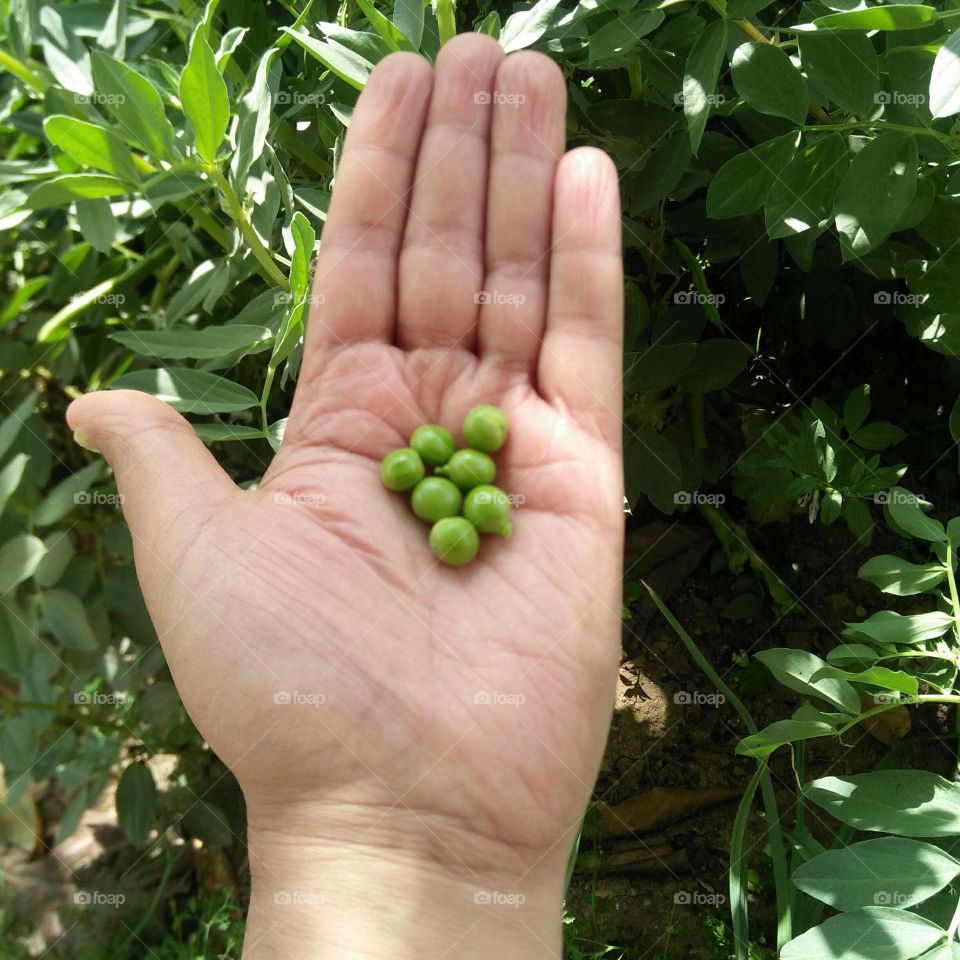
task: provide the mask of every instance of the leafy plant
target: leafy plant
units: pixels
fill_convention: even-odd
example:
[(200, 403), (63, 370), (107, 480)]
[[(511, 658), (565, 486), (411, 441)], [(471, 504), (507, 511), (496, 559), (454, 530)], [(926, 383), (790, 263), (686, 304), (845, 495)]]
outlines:
[[(960, 907), (945, 917), (935, 897), (960, 875), (953, 838), (960, 836), (960, 787), (931, 770), (880, 769), (870, 773), (824, 777), (802, 783), (800, 803), (818, 808), (851, 829), (838, 833), (826, 849), (801, 822), (794, 830), (796, 858), (790, 877), (795, 888), (840, 912), (818, 923), (816, 910), (802, 914), (814, 918), (808, 929), (795, 926), (793, 939), (782, 947), (781, 957), (810, 960), (887, 955), (905, 958), (946, 956), (953, 952), (960, 923)], [(885, 508), (893, 531), (924, 546), (930, 558), (920, 564), (896, 555), (875, 556), (861, 567), (859, 576), (892, 597), (930, 597), (937, 603), (929, 612), (904, 614), (892, 609), (878, 611), (863, 621), (847, 623), (842, 642), (822, 658), (807, 650), (780, 648), (756, 654), (777, 680), (806, 699), (789, 720), (780, 720), (740, 741), (738, 753), (764, 759), (785, 744), (800, 752), (805, 740), (844, 735), (858, 726), (906, 705), (930, 703), (960, 704), (960, 601), (956, 581), (960, 517), (945, 526), (924, 511), (922, 502), (901, 487), (892, 488)], [(871, 835), (866, 839), (853, 841), (854, 830)]]
[(806, 512), (812, 524), (817, 518), (828, 526), (842, 516), (852, 533), (865, 544), (870, 544), (875, 524), (866, 502), (885, 503), (888, 490), (906, 473), (906, 465), (881, 466), (878, 452), (901, 441), (906, 433), (896, 425), (884, 421), (866, 422), (870, 409), (870, 387), (865, 384), (851, 392), (844, 405), (841, 417), (824, 402), (816, 399), (798, 415), (789, 414), (768, 425), (759, 426), (756, 419), (744, 421), (747, 449), (734, 469), (734, 492), (746, 499), (753, 517), (760, 522), (785, 519), (793, 512)]

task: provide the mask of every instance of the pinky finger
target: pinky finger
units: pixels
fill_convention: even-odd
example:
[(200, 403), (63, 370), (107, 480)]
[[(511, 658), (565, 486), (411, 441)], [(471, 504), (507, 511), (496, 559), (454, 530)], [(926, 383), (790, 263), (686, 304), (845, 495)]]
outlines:
[(610, 442), (619, 442), (622, 397), (623, 281), (618, 175), (615, 166), (606, 153), (592, 148), (578, 148), (567, 153), (560, 163), (555, 177), (548, 317), (538, 368), (538, 388), (546, 400), (568, 410), (572, 417)]

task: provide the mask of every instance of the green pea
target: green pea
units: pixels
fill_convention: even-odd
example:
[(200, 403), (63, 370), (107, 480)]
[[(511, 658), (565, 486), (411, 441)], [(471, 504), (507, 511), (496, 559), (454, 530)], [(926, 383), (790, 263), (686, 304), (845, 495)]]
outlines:
[(453, 434), (444, 427), (434, 424), (423, 424), (414, 431), (410, 438), (410, 447), (419, 454), (424, 463), (435, 467), (445, 465), (456, 450), (456, 443)]
[(384, 457), (380, 466), (380, 475), (384, 486), (393, 491), (404, 492), (412, 489), (425, 475), (425, 467), (419, 455), (415, 450), (408, 448), (401, 448), (391, 452)]
[(442, 467), (437, 468), (436, 473), (447, 477), (455, 484), (463, 490), (468, 490), (480, 485), (493, 483), (496, 473), (496, 467), (493, 461), (486, 453), (473, 449), (462, 449), (453, 454), (447, 464)]
[(450, 481), (441, 477), (427, 477), (418, 483), (411, 496), (411, 505), (414, 513), (419, 519), (432, 523), (447, 517), (453, 517), (459, 514), (462, 502), (461, 491)]
[(463, 506), (464, 517), (482, 533), (494, 533), (509, 537), (513, 529), (510, 522), (511, 506), (508, 495), (498, 487), (490, 485), (481, 485), (472, 489), (467, 493)]
[(499, 408), (489, 404), (482, 404), (471, 409), (464, 421), (462, 430), (464, 438), (469, 447), (488, 453), (492, 453), (500, 449), (506, 440), (508, 432), (508, 416)]
[(431, 529), (429, 536), (430, 549), (436, 558), (447, 565), (456, 566), (463, 566), (471, 562), (476, 556), (479, 549), (479, 535), (471, 523), (462, 517), (447, 517), (436, 522)]

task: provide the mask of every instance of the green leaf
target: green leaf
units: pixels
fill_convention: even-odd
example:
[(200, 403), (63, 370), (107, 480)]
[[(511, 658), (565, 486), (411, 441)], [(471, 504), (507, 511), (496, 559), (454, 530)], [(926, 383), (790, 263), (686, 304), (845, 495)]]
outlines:
[(138, 371), (121, 376), (111, 383), (111, 389), (133, 389), (151, 394), (166, 402), (179, 412), (202, 414), (221, 413), (241, 411), (257, 405), (259, 401), (256, 395), (246, 387), (211, 373), (194, 369), (170, 367)]
[(161, 97), (150, 81), (126, 64), (100, 51), (93, 51), (92, 66), (95, 85), (103, 103), (128, 138), (140, 146), (150, 155), (173, 161), (178, 156), (174, 143), (174, 130), (166, 115)]
[(420, 49), (424, 26), (424, 0), (396, 0), (393, 12), (393, 22), (407, 38), (414, 49)]
[(934, 118), (950, 117), (960, 112), (960, 28), (949, 35), (944, 41), (937, 53), (931, 75), (929, 91), (931, 113)]
[(761, 144), (743, 153), (737, 154), (721, 166), (710, 182), (707, 195), (707, 214), (715, 219), (727, 219), (753, 213), (762, 207), (780, 173), (793, 157), (800, 140), (800, 133), (791, 133)]
[(786, 118), (799, 126), (806, 118), (809, 99), (805, 80), (784, 51), (770, 43), (747, 42), (739, 46), (734, 53), (731, 63), (731, 73), (736, 92), (744, 102), (759, 113)]
[(183, 818), (184, 826), (191, 836), (196, 837), (201, 840), (204, 844), (214, 846), (228, 846), (235, 837), (223, 812), (217, 807), (202, 800), (195, 800), (190, 806)]
[(195, 146), (200, 157), (209, 163), (213, 163), (225, 136), (230, 119), (230, 105), (226, 85), (217, 67), (215, 56), (207, 40), (205, 25), (201, 23), (195, 31), (191, 42), (188, 60), (180, 79), (179, 94), (183, 109), (193, 128)]
[(879, 611), (866, 620), (859, 622), (848, 622), (843, 633), (844, 637), (867, 638), (881, 644), (914, 644), (942, 636), (953, 623), (952, 615), (943, 612), (935, 611), (928, 613), (912, 615), (902, 615), (893, 611)]
[(715, 99), (717, 82), (726, 49), (727, 37), (727, 25), (725, 20), (717, 20), (707, 26), (697, 39), (688, 57), (683, 82), (683, 105), (692, 153), (697, 154), (712, 103)]
[(198, 437), (205, 442), (242, 441), (266, 439), (264, 432), (260, 429), (240, 424), (210, 423), (212, 424), (196, 424), (194, 429)]
[(831, 217), (837, 192), (849, 163), (846, 143), (840, 135), (829, 135), (808, 146), (795, 156), (782, 171), (777, 171), (764, 206), (766, 230), (771, 238), (787, 237), (826, 225)]
[(861, 683), (904, 694), (909, 697), (915, 697), (919, 691), (918, 681), (916, 677), (903, 671), (895, 670), (880, 666), (874, 666), (855, 672), (847, 671), (829, 664), (824, 671), (825, 675), (853, 683)]
[(860, 712), (859, 694), (850, 683), (829, 676), (829, 665), (819, 657), (805, 650), (784, 648), (774, 648), (757, 653), (755, 658), (767, 667), (778, 681), (788, 688), (805, 696), (810, 696), (825, 700), (847, 713), (856, 714)]
[(879, 65), (873, 42), (863, 33), (838, 34), (837, 33), (802, 33), (798, 39), (802, 65), (811, 86), (838, 107), (859, 117), (869, 117), (876, 108), (875, 96), (879, 88)]
[(744, 371), (753, 353), (750, 347), (736, 340), (713, 338), (703, 340), (694, 345), (696, 349), (691, 361), (681, 369), (675, 371), (676, 375), (674, 382), (682, 389), (695, 393), (706, 393), (720, 389), (730, 384), (738, 375)]
[(66, 648), (81, 650), (97, 650), (98, 643), (82, 603), (76, 595), (61, 589), (47, 589), (42, 594), (40, 607), (44, 628), (48, 631)]
[(885, 907), (873, 906), (849, 913), (840, 914), (832, 917), (786, 944), (780, 954), (781, 960), (836, 960), (841, 957), (845, 960), (910, 960), (942, 938), (946, 933), (937, 925), (910, 912)]
[(33, 513), (33, 522), (36, 527), (48, 526), (61, 520), (71, 512), (76, 504), (88, 501), (90, 488), (103, 476), (104, 464), (102, 460), (97, 460), (78, 471), (55, 486), (40, 503)]
[(932, 844), (899, 837), (882, 837), (827, 851), (798, 866), (793, 874), (792, 880), (800, 890), (841, 911), (849, 911), (871, 906), (893, 904), (905, 908), (921, 902), (939, 891), (960, 873), (960, 862)]
[(828, 723), (821, 721), (807, 721), (788, 719), (774, 722), (759, 732), (746, 737), (737, 744), (736, 755), (764, 758), (768, 756), (781, 746), (803, 740), (836, 735), (836, 729)]
[(121, 179), (104, 174), (83, 173), (62, 175), (43, 182), (32, 189), (28, 195), (25, 204), (28, 209), (37, 211), (53, 207), (61, 207), (80, 199), (91, 199), (123, 195), (130, 191), (130, 186)]
[(311, 266), (316, 244), (316, 232), (302, 213), (296, 212), (292, 218), (290, 227), (294, 242), (294, 248), (289, 277), (291, 296), (295, 303), (301, 300), (308, 294)]
[(239, 324), (230, 324), (220, 327), (213, 326), (197, 330), (182, 327), (159, 331), (126, 331), (111, 333), (110, 338), (140, 355), (166, 359), (217, 359), (227, 357), (239, 351), (246, 352), (269, 343), (273, 335), (270, 329), (262, 326)]
[(76, 200), (77, 221), (83, 236), (99, 253), (109, 253), (120, 230), (120, 224), (113, 215), (110, 203), (105, 197), (91, 200)]
[(894, 424), (883, 421), (876, 421), (855, 432), (852, 439), (855, 443), (866, 450), (875, 451), (882, 451), (906, 438), (906, 432)]
[(815, 19), (812, 24), (803, 24), (792, 27), (796, 31), (822, 30), (893, 31), (918, 29), (933, 22), (937, 17), (937, 10), (931, 6), (908, 4), (890, 3), (884, 5), (830, 14)]
[(357, 89), (363, 89), (375, 64), (331, 39), (319, 41), (304, 33), (282, 26), (281, 31), (289, 35), (304, 49), (340, 78)]
[(887, 508), (891, 518), (898, 528), (913, 537), (931, 542), (944, 542), (948, 539), (943, 525), (935, 519), (927, 516), (922, 510), (918, 499), (912, 492), (900, 487), (894, 487), (888, 492)]
[(913, 137), (898, 133), (886, 132), (869, 141), (854, 157), (838, 191), (834, 213), (846, 257), (862, 256), (879, 246), (887, 238), (911, 203), (916, 192), (918, 157), (916, 142)]
[(6, 541), (0, 548), (0, 596), (5, 595), (33, 575), (45, 552), (44, 543), (38, 538), (28, 534), (23, 534)]
[(0, 458), (5, 455), (16, 439), (23, 425), (32, 414), (36, 404), (37, 394), (32, 391), (0, 422)]
[(65, 115), (54, 115), (46, 118), (43, 125), (45, 135), (52, 144), (58, 147), (79, 165), (89, 167), (119, 176), (134, 184), (140, 180), (130, 149), (120, 138), (104, 127)]
[(404, 34), (395, 24), (376, 8), (370, 0), (357, 0), (358, 5), (370, 24), (391, 50), (395, 51), (415, 49)]
[(532, 8), (512, 14), (505, 22), (498, 41), (507, 53), (514, 52), (531, 46), (539, 40), (551, 25), (558, 11), (559, 0), (538, 0)]
[(849, 434), (853, 434), (862, 426), (870, 412), (871, 406), (870, 388), (869, 384), (864, 384), (851, 391), (845, 401), (843, 409), (843, 419), (845, 428)]
[(628, 475), (636, 486), (636, 492), (647, 496), (653, 505), (662, 512), (672, 514), (676, 508), (675, 496), (682, 486), (682, 462), (675, 446), (662, 434), (650, 431), (632, 437), (627, 447), (627, 464), (636, 465), (636, 470), (628, 470)]
[(34, 574), (34, 578), (38, 586), (45, 588), (51, 587), (57, 583), (66, 570), (75, 555), (75, 549), (72, 537), (69, 530), (57, 530), (47, 536), (44, 541), (45, 553)]
[(960, 835), (960, 784), (948, 781), (934, 773), (922, 770), (880, 770), (869, 773), (838, 777), (825, 777), (806, 784), (803, 789), (804, 795), (842, 823), (863, 831), (898, 834), (910, 837), (944, 837)]
[(908, 596), (928, 592), (938, 585), (946, 576), (946, 568), (938, 564), (916, 564), (893, 555), (880, 555), (866, 562), (859, 570), (858, 577), (872, 583), (885, 593), (897, 596)]
[(15, 456), (0, 471), (0, 515), (2, 515), (8, 499), (20, 484), (29, 456), (23, 452)]
[(129, 841), (138, 846), (143, 845), (156, 817), (157, 789), (152, 773), (145, 763), (137, 762), (126, 767), (117, 786), (116, 797), (116, 804), (118, 823)]

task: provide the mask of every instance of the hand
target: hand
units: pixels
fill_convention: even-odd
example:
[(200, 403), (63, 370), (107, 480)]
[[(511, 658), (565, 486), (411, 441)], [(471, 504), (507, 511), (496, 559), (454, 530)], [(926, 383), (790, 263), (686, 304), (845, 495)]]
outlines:
[[(602, 756), (618, 660), (623, 518), (620, 437), (622, 321), (619, 207), (616, 169), (603, 153), (582, 147), (564, 155), (565, 84), (553, 61), (532, 52), (505, 57), (493, 39), (470, 33), (445, 45), (434, 69), (413, 53), (390, 55), (374, 71), (354, 112), (323, 236), (302, 368), (284, 441), (258, 490), (238, 490), (178, 414), (147, 395), (122, 391), (90, 394), (72, 404), (67, 418), (81, 441), (102, 452), (115, 470), (135, 544), (137, 572), (177, 687), (198, 729), (237, 776), (247, 800), (254, 893), (244, 957), (370, 956), (479, 956), (557, 953), (564, 868)], [(427, 549), (427, 527), (378, 481), (378, 461), (424, 421), (458, 428), (466, 412), (481, 401), (498, 404), (510, 415), (511, 437), (498, 456), (498, 484), (521, 499), (510, 539), (484, 536), (478, 560), (461, 570), (438, 565)]]

